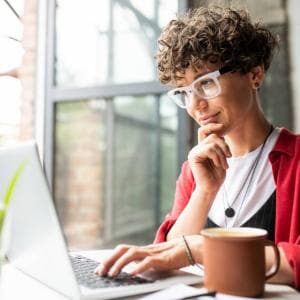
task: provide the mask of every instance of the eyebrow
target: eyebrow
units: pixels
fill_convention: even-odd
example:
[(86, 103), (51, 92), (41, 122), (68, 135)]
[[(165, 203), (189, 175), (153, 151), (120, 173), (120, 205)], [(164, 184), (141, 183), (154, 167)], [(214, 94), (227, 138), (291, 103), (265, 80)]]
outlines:
[[(180, 88), (185, 86), (180, 84), (178, 86), (176, 82), (175, 84), (175, 88)], [(179, 79), (178, 77), (176, 81), (179, 80), (183, 79), (185, 77), (180, 77)]]
[(195, 75), (193, 80), (195, 80), (210, 73), (214, 71), (212, 71), (210, 69), (210, 71), (202, 73), (197, 73), (199, 74)]
[[(198, 73), (193, 77), (193, 81), (194, 81), (199, 78), (209, 73), (213, 72), (214, 71), (210, 71), (202, 73)], [(181, 85), (177, 85), (177, 88), (181, 88), (186, 86)], [(184, 78), (185, 77), (181, 77), (177, 79), (179, 79), (179, 80)]]

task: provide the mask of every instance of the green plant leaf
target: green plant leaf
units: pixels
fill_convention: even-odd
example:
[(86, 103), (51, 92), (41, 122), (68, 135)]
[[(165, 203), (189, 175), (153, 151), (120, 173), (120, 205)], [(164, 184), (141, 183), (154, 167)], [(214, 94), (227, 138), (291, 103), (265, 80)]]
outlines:
[(1, 234), (2, 228), (4, 221), (7, 208), (11, 200), (13, 192), (22, 173), (27, 163), (27, 161), (25, 161), (20, 164), (9, 183), (7, 190), (2, 203), (0, 203), (0, 236)]
[(16, 171), (12, 179), (11, 180), (6, 192), (3, 202), (4, 210), (6, 210), (6, 209), (9, 204), (11, 200), (12, 194), (14, 190), (18, 180), (24, 169), (27, 163), (27, 161), (23, 161), (25, 162), (22, 162)]

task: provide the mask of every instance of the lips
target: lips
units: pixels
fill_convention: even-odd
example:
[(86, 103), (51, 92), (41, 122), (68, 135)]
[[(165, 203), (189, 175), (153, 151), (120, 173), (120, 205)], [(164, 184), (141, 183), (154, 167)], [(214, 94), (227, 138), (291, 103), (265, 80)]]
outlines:
[(217, 117), (219, 113), (216, 113), (216, 114), (204, 116), (199, 119), (199, 122), (201, 126), (206, 125), (210, 123), (217, 123)]

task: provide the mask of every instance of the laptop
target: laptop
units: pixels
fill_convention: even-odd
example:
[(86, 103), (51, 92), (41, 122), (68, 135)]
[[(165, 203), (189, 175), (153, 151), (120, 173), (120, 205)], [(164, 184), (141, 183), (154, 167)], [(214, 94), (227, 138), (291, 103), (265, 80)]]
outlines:
[(130, 277), (126, 272), (122, 272), (118, 277), (114, 278), (96, 276), (93, 271), (103, 258), (109, 254), (109, 250), (95, 250), (79, 252), (69, 252), (58, 217), (39, 159), (37, 148), (35, 142), (26, 142), (13, 147), (4, 148), (0, 150), (0, 202), (4, 197), (14, 175), (19, 169), (19, 176), (13, 191), (3, 230), (3, 242), (5, 253), (10, 264), (27, 275), (52, 289), (70, 299), (111, 299), (147, 293), (165, 288), (178, 283), (193, 284), (202, 283), (203, 277), (179, 270), (170, 272), (148, 271), (137, 277)]

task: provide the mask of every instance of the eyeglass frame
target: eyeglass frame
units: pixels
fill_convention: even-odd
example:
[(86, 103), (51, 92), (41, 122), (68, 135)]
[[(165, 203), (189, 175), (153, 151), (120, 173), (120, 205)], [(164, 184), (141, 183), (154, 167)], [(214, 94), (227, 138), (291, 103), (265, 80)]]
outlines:
[[(176, 88), (169, 91), (167, 94), (178, 106), (184, 109), (185, 109), (189, 106), (187, 105), (181, 105), (179, 101), (177, 101), (170, 95), (177, 91), (184, 91), (188, 94), (187, 95), (188, 100), (193, 92), (196, 96), (197, 95), (206, 100), (212, 99), (218, 96), (219, 94), (216, 95), (212, 97), (206, 97), (198, 94), (194, 86), (197, 82), (206, 78), (209, 78), (216, 79), (222, 75), (224, 74), (232, 71), (232, 68), (228, 66), (224, 66), (218, 70), (213, 71), (201, 76), (193, 81), (190, 85), (183, 87)], [(221, 88), (220, 84), (218, 80), (215, 81), (220, 92), (221, 92)]]

